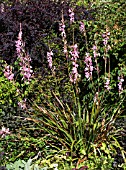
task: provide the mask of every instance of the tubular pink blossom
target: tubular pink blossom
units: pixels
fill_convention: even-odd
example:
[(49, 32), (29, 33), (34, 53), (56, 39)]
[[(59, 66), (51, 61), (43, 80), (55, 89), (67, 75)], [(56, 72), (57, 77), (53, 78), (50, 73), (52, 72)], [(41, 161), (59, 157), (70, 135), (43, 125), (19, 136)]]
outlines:
[(123, 90), (122, 84), (124, 81), (123, 76), (118, 76), (118, 87), (119, 95)]
[(20, 57), (23, 47), (22, 36), (22, 31), (21, 22), (20, 25), (20, 30), (18, 36), (18, 40), (14, 42), (16, 43), (15, 47), (16, 45), (16, 49), (18, 57)]
[(104, 87), (109, 91), (111, 89), (110, 84), (110, 79), (109, 78), (105, 78), (106, 82), (105, 81), (105, 86)]
[(96, 52), (98, 51), (98, 50), (96, 45), (93, 45), (93, 48), (92, 48), (95, 61), (96, 61), (97, 57), (101, 55), (100, 54)]
[(8, 80), (11, 80), (9, 81), (13, 80), (14, 76), (14, 74), (12, 74), (8, 77)]
[(102, 34), (103, 39), (103, 43), (106, 48), (106, 53), (109, 49), (110, 51), (110, 46), (108, 45), (108, 41), (110, 36), (110, 32), (107, 31)]
[(2, 138), (9, 134), (10, 134), (9, 128), (2, 127), (1, 131), (0, 129), (0, 134)]
[(78, 66), (79, 65), (75, 62), (77, 62), (77, 58), (79, 58), (79, 57), (78, 53), (79, 55), (78, 48), (77, 44), (76, 44), (72, 46), (71, 47), (72, 51), (71, 49), (70, 53), (72, 57), (71, 60), (72, 60), (72, 64), (73, 66), (72, 71), (70, 75), (70, 81), (75, 84), (77, 80), (78, 76), (79, 75), (77, 70)]
[(22, 40), (22, 31), (21, 22), (20, 25), (20, 30), (18, 36), (18, 40), (14, 42), (17, 44), (15, 45), (16, 47), (17, 54), (19, 62), (21, 74), (23, 76), (22, 79), (25, 82), (29, 83), (30, 79), (32, 75), (31, 73), (33, 72), (32, 67), (30, 65), (31, 58), (30, 57), (28, 54), (28, 53), (25, 52), (25, 45)]
[(21, 73), (23, 77), (22, 80), (24, 80), (24, 82), (29, 82), (31, 79), (32, 74), (30, 73), (33, 73), (32, 67), (30, 65), (30, 60), (31, 60), (28, 54), (26, 56), (26, 53), (24, 57), (20, 57), (19, 61), (20, 59), (19, 63), (21, 67), (20, 66)]
[(80, 22), (80, 28), (79, 26), (80, 32), (84, 32), (85, 30), (85, 26), (83, 22)]
[(94, 67), (92, 65), (92, 59), (90, 55), (88, 54), (90, 53), (86, 53), (85, 60), (84, 61), (86, 65), (85, 70), (84, 68), (85, 76), (88, 80), (92, 79), (92, 74)]
[(62, 13), (62, 19), (60, 24), (59, 25), (59, 31), (61, 31), (61, 34), (64, 44), (63, 50), (66, 57), (68, 60), (68, 56), (67, 43), (65, 29), (65, 24), (63, 15), (63, 11)]
[(70, 23), (71, 25), (74, 21), (74, 13), (72, 8), (70, 9), (69, 10)]
[(61, 35), (62, 37), (66, 37), (65, 28), (65, 24), (64, 23), (60, 23), (59, 26), (59, 31), (61, 31)]
[(12, 67), (8, 66), (6, 66), (4, 70), (4, 75), (8, 80), (12, 81), (14, 77), (14, 74), (12, 72)]
[(50, 69), (52, 69), (52, 60), (53, 52), (51, 51), (49, 52), (47, 52), (47, 59), (49, 66)]

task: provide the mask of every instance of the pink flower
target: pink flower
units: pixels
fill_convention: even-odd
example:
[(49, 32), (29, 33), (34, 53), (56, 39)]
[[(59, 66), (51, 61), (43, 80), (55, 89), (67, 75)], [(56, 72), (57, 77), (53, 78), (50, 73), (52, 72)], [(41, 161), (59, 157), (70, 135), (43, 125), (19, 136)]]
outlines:
[(3, 3), (0, 4), (0, 10), (2, 14), (5, 10), (5, 4)]
[(68, 48), (64, 47), (64, 54), (67, 54), (67, 49)]
[(103, 39), (103, 43), (106, 48), (107, 51), (106, 52), (109, 50), (110, 50), (110, 46), (108, 45), (108, 41), (110, 36), (110, 32), (107, 32), (106, 30), (106, 32), (102, 34)]
[(110, 86), (110, 79), (109, 78), (105, 78), (106, 82), (105, 81), (105, 86), (104, 87), (109, 91), (111, 89)]
[(85, 71), (85, 76), (88, 80), (89, 79), (91, 75), (90, 74), (90, 73)]
[(22, 42), (22, 32), (21, 23), (20, 25), (20, 31), (18, 35), (18, 40), (21, 40)]
[(31, 60), (28, 54), (26, 55), (25, 53), (25, 56), (19, 58), (20, 62), (19, 60), (19, 63), (21, 67), (20, 66), (21, 73), (23, 77), (22, 76), (22, 80), (25, 80), (23, 81), (29, 83), (29, 82), (31, 79), (32, 74), (30, 73), (33, 73), (32, 67), (30, 66), (30, 62)]
[(13, 80), (14, 74), (11, 74), (8, 78), (10, 81)]
[(71, 46), (72, 51), (71, 49), (70, 53), (72, 57), (71, 60), (72, 60), (72, 64), (73, 66), (72, 71), (70, 75), (70, 81), (75, 84), (77, 80), (78, 76), (79, 75), (77, 70), (78, 66), (79, 65), (75, 62), (77, 62), (77, 58), (79, 58), (79, 56), (78, 47), (76, 43), (75, 45)]
[(70, 23), (71, 25), (74, 21), (74, 13), (72, 8), (70, 9), (69, 10)]
[(92, 47), (94, 59), (95, 60), (97, 73), (99, 74), (100, 70), (99, 71), (98, 60), (98, 56), (100, 56), (100, 53), (96, 52), (98, 51), (98, 49), (96, 45), (93, 45), (93, 49)]
[(22, 79), (25, 82), (29, 83), (30, 79), (32, 75), (31, 73), (33, 72), (32, 67), (30, 65), (31, 58), (30, 57), (28, 54), (28, 53), (25, 52), (25, 43), (23, 43), (22, 38), (22, 28), (20, 23), (20, 30), (18, 36), (18, 40), (14, 42), (16, 42), (16, 49), (19, 62), (21, 74), (23, 76)]
[(97, 91), (94, 97), (94, 104), (95, 102), (97, 106), (98, 104), (98, 95), (99, 93)]
[(26, 105), (26, 99), (23, 100), (19, 102), (18, 103), (19, 107), (24, 110), (27, 108)]
[(71, 56), (72, 56), (71, 60), (76, 61), (78, 60), (76, 59), (80, 57), (79, 56), (78, 47), (76, 43), (75, 45), (71, 46), (72, 50), (73, 51), (70, 51)]
[(31, 69), (26, 67), (26, 66), (23, 66), (22, 68), (24, 72), (29, 72), (30, 70), (28, 69)]
[(24, 74), (24, 78), (28, 79), (29, 82), (31, 75), (29, 72), (25, 72)]
[(93, 45), (93, 49), (92, 47), (93, 51), (95, 61), (97, 57), (101, 55), (98, 53), (97, 52), (98, 50), (96, 45)]
[(77, 65), (73, 67), (72, 72), (74, 74), (78, 73), (77, 72), (77, 69), (78, 65)]
[(4, 75), (8, 80), (12, 81), (14, 77), (14, 74), (12, 72), (12, 67), (8, 66), (6, 66), (4, 70)]
[(63, 48), (65, 49), (63, 50), (66, 57), (67, 58), (68, 58), (68, 54), (67, 45), (66, 35), (65, 30), (65, 26), (63, 14), (62, 15), (62, 20), (60, 24), (59, 25), (59, 31), (61, 31), (61, 35), (64, 43), (64, 47)]
[(51, 51), (49, 52), (47, 52), (47, 59), (49, 66), (50, 69), (52, 69), (52, 60), (53, 52)]
[(9, 134), (10, 134), (9, 128), (2, 127), (1, 131), (0, 129), (0, 134), (2, 138)]
[(123, 90), (122, 84), (124, 81), (123, 76), (119, 77), (121, 76), (118, 76), (118, 87), (119, 95)]
[(81, 32), (84, 32), (85, 30), (85, 26), (83, 22), (80, 22), (80, 27), (79, 28)]
[(93, 71), (93, 66), (91, 64), (90, 68), (91, 76)]
[(61, 31), (61, 35), (62, 37), (66, 37), (65, 28), (65, 24), (63, 22), (59, 24), (59, 31)]
[(90, 53), (86, 53), (85, 60), (84, 61), (86, 65), (85, 70), (84, 68), (85, 76), (88, 80), (92, 79), (92, 74), (94, 67), (92, 65), (92, 59), (90, 55), (88, 54)]
[(16, 43), (15, 47), (16, 45), (16, 49), (18, 57), (20, 57), (23, 47), (22, 37), (22, 33), (21, 22), (20, 25), (20, 30), (18, 36), (18, 40), (14, 42)]

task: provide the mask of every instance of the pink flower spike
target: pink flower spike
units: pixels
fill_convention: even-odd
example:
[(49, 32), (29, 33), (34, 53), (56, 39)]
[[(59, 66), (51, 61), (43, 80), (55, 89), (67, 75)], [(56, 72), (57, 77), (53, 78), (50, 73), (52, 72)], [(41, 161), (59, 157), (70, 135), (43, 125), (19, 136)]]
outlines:
[(22, 40), (22, 30), (20, 30), (18, 37), (19, 40)]
[(86, 65), (85, 70), (84, 68), (85, 76), (88, 80), (92, 79), (92, 74), (94, 67), (92, 65), (92, 59), (89, 53), (86, 53), (85, 60), (84, 61)]
[(24, 66), (22, 67), (23, 71), (28, 72), (30, 71), (30, 68), (28, 68)]
[(90, 66), (90, 71), (92, 74), (93, 68), (93, 66)]
[(14, 74), (12, 72), (12, 67), (8, 65), (7, 65), (4, 70), (4, 76), (10, 81), (12, 81), (14, 77)]
[(90, 79), (90, 73), (89, 72), (85, 72), (85, 77), (88, 79)]
[(20, 30), (18, 36), (18, 40), (14, 42), (16, 43), (15, 47), (16, 45), (16, 50), (19, 63), (20, 67), (20, 71), (22, 78), (22, 80), (25, 80), (23, 81), (29, 83), (30, 79), (32, 75), (31, 73), (33, 72), (32, 67), (31, 68), (30, 63), (31, 59), (28, 53), (26, 52), (25, 51), (25, 44), (22, 39), (22, 27), (20, 22)]
[(75, 67), (74, 66), (72, 70), (75, 75), (77, 72), (77, 68)]
[(11, 74), (8, 78), (9, 80), (13, 80), (14, 76), (14, 74)]
[(9, 134), (10, 134), (9, 128), (2, 127), (1, 131), (0, 129), (0, 134), (2, 138)]
[(83, 22), (80, 22), (80, 28), (79, 26), (80, 32), (84, 32), (85, 28), (85, 26)]
[(104, 34), (102, 34), (102, 37), (105, 38), (107, 36)]
[(49, 52), (47, 52), (47, 59), (49, 66), (50, 69), (52, 69), (52, 60), (53, 52), (51, 51)]
[(29, 80), (30, 80), (31, 74), (29, 73), (24, 73), (24, 78), (28, 79)]
[(104, 78), (106, 79), (105, 86), (104, 87), (109, 91), (111, 89), (110, 86), (110, 79), (108, 78)]
[(74, 21), (74, 13), (72, 8), (70, 9), (69, 10), (70, 23), (71, 25)]
[(79, 58), (79, 57), (78, 53), (79, 55), (78, 48), (77, 44), (76, 44), (71, 46), (71, 50), (70, 53), (72, 57), (71, 58), (72, 64), (73, 66), (72, 71), (70, 75), (70, 81), (75, 84), (79, 75), (77, 70), (78, 66), (77, 62), (77, 58)]
[(65, 30), (65, 26), (64, 23), (60, 23), (59, 26), (59, 31), (61, 31), (61, 36), (65, 38), (66, 36)]
[(120, 95), (123, 90), (123, 86), (122, 86), (124, 81), (123, 76), (118, 76), (118, 82), (119, 80), (118, 85), (118, 89)]
[(95, 102), (97, 106), (98, 104), (98, 95), (99, 93), (97, 91), (94, 97), (94, 104)]
[(18, 37), (19, 40), (22, 40), (22, 26), (20, 22), (20, 31)]
[(107, 45), (108, 43), (109, 38), (110, 34), (110, 32), (106, 31), (106, 32), (102, 34), (103, 39), (103, 43), (107, 50), (108, 51), (110, 47)]
[(97, 50), (97, 46), (95, 45), (94, 44), (92, 49), (95, 51)]
[(71, 9), (68, 10), (70, 14), (72, 11)]
[(8, 78), (10, 74), (10, 73), (5, 71), (4, 74), (5, 77)]

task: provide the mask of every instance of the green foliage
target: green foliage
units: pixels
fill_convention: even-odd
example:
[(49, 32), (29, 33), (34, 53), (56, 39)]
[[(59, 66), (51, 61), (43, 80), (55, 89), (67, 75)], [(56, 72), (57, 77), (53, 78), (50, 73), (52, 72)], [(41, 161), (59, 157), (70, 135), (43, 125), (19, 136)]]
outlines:
[[(17, 80), (16, 78), (11, 81), (8, 80), (4, 75), (4, 70), (6, 65), (7, 65), (4, 61), (0, 61), (1, 62), (0, 73), (0, 85), (1, 83), (0, 90), (0, 126), (4, 126), (12, 129), (15, 130), (15, 129), (19, 128), (19, 124), (22, 125), (19, 123), (20, 124), (16, 123), (20, 121), (19, 120), (18, 117), (15, 121), (17, 122), (14, 124), (13, 123), (14, 119), (20, 115), (22, 111), (22, 109), (19, 105), (19, 102), (21, 102), (26, 98), (28, 98), (29, 94), (33, 89), (33, 84), (35, 84), (35, 82), (33, 79), (32, 81), (30, 84), (30, 85), (23, 82), (20, 82), (18, 78)], [(24, 113), (22, 113), (22, 116), (26, 114)], [(16, 124), (18, 124), (18, 126), (17, 128)], [(10, 122), (11, 120), (11, 124)], [(27, 103), (28, 105), (28, 102)]]
[[(114, 124), (116, 119), (121, 113), (120, 106), (115, 104), (113, 109), (112, 106), (109, 109), (113, 112), (109, 112), (107, 107), (103, 109), (101, 104), (98, 108), (94, 103), (92, 110), (90, 111), (85, 108), (86, 107), (82, 108), (79, 102), (78, 98), (73, 96), (73, 105), (70, 107), (67, 103), (63, 103), (58, 94), (56, 95), (52, 90), (52, 95), (55, 100), (51, 103), (45, 94), (44, 100), (45, 98), (46, 103), (41, 104), (41, 107), (37, 106), (37, 110), (36, 114), (43, 116), (38, 120), (38, 124), (42, 130), (49, 134), (51, 139), (47, 140), (47, 144), (59, 151), (63, 153), (67, 153), (72, 157), (71, 161), (74, 163), (80, 159), (84, 159), (85, 157), (94, 153), (97, 155), (98, 152), (104, 153), (110, 155), (116, 154), (116, 148), (118, 147), (122, 150), (121, 146), (119, 144), (116, 139), (119, 131), (114, 128)], [(36, 119), (35, 113), (34, 111), (35, 121)], [(44, 90), (43, 93), (44, 96)]]
[(34, 164), (32, 163), (32, 159), (29, 159), (26, 163), (24, 160), (20, 160), (19, 158), (19, 160), (13, 163), (11, 163), (7, 165), (6, 166), (7, 170), (47, 170), (47, 167), (41, 168), (36, 164)]
[[(19, 131), (17, 135), (12, 135), (14, 134), (9, 135), (4, 138), (0, 138), (0, 146), (1, 150), (0, 153), (3, 153), (3, 155), (0, 161), (0, 163), (4, 165), (10, 162), (13, 162), (19, 158), (24, 160), (27, 161), (29, 157), (35, 157), (41, 150), (41, 155), (45, 155), (46, 153), (46, 146), (44, 141), (44, 137), (32, 137), (27, 134), (27, 138), (26, 135), (26, 131), (24, 131), (24, 135), (22, 131), (21, 133), (19, 128)], [(34, 128), (34, 132), (35, 134), (35, 130)]]
[[(3, 70), (1, 70), (5, 68), (1, 67), (0, 70), (0, 86), (1, 84), (0, 89), (0, 106), (1, 106), (0, 108), (2, 108), (2, 105), (7, 105), (5, 106), (15, 104), (14, 100), (14, 96), (16, 97), (17, 95), (17, 91), (16, 93), (17, 88), (16, 88), (14, 83), (13, 85), (13, 82), (8, 81), (7, 77), (6, 79), (3, 73)], [(2, 60), (1, 62), (3, 62)]]
[(11, 98), (11, 96), (16, 96), (16, 88), (13, 83), (8, 81), (4, 76), (1, 76), (0, 79), (1, 88), (0, 89), (0, 104), (4, 104), (4, 105), (8, 103), (12, 104), (13, 102)]
[[(23, 160), (18, 159), (20, 160), (13, 162), (15, 163), (10, 163), (6, 165), (7, 170), (41, 170), (56, 170), (54, 169), (63, 170), (72, 170), (77, 168), (74, 166), (69, 165), (69, 160), (65, 158), (67, 157), (62, 155), (61, 156), (56, 154), (54, 157), (49, 157), (46, 159), (40, 160), (42, 159), (37, 160), (36, 161), (37, 155), (35, 159), (29, 159), (27, 162)], [(85, 168), (92, 170), (102, 170), (109, 169), (113, 170), (116, 168), (112, 166), (114, 159), (109, 157), (109, 158), (105, 156), (101, 155), (102, 156), (98, 156), (92, 155), (94, 156), (88, 157), (90, 158), (83, 163), (80, 163), (79, 168), (78, 166), (79, 170), (81, 168), (87, 169)], [(119, 168), (124, 168), (124, 170), (125, 170), (125, 164), (121, 164), (123, 165), (119, 165)]]
[(99, 157), (95, 156), (97, 157), (94, 156), (89, 158), (89, 160), (85, 161), (85, 165), (87, 165), (90, 170), (100, 170), (111, 169), (112, 170), (113, 169), (114, 170), (114, 168), (112, 168), (112, 164), (114, 160), (113, 158), (108, 158), (104, 156), (100, 155), (102, 156)]

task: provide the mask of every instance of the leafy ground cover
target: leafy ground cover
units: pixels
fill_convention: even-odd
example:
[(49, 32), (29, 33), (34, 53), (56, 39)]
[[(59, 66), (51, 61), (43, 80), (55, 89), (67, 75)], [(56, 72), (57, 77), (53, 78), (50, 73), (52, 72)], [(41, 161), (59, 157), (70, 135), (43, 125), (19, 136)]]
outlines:
[(5, 8), (1, 10), (0, 17), (1, 24), (0, 29), (0, 101), (0, 117), (1, 121), (0, 140), (1, 141), (0, 160), (3, 169), (29, 169), (62, 169), (83, 170), (87, 169), (91, 170), (126, 169), (125, 148), (125, 142), (126, 130), (125, 126), (126, 122), (125, 116), (126, 110), (125, 104), (126, 100), (125, 77), (126, 79), (126, 56), (125, 52), (126, 46), (125, 17), (126, 19), (125, 6), (124, 0), (119, 1), (112, 0), (108, 2), (100, 1), (48, 1), (38, 1), (30, 0), (11, 4), (8, 0), (5, 3)]

